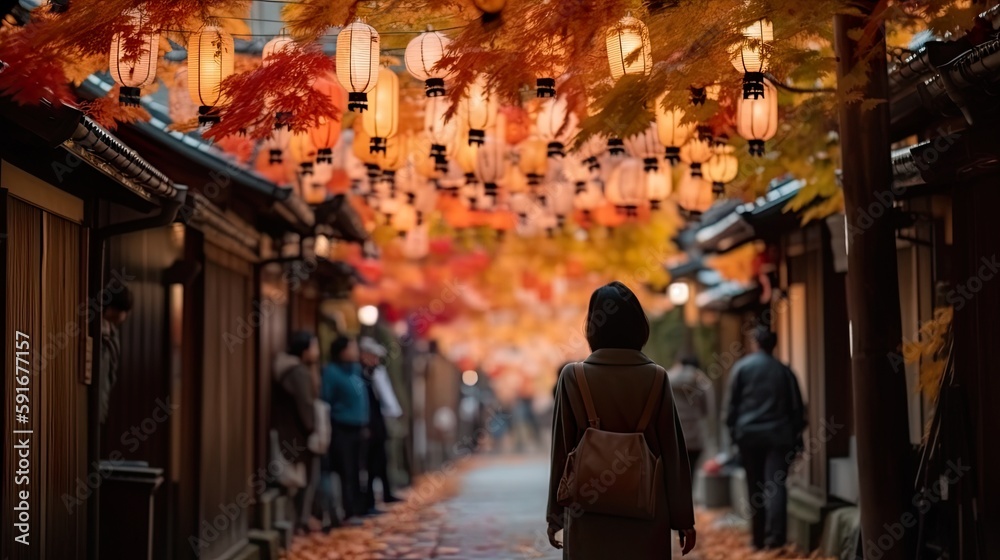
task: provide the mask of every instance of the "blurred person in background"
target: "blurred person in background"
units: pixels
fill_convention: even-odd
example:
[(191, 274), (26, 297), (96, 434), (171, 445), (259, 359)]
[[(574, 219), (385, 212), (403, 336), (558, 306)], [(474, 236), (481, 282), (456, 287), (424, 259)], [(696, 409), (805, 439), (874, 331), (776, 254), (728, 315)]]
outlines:
[(133, 306), (133, 295), (127, 286), (114, 280), (104, 289), (104, 293), (110, 297), (110, 301), (103, 307), (101, 326), (101, 359), (99, 373), (99, 420), (102, 425), (107, 421), (111, 391), (116, 383), (121, 355), (121, 347), (119, 329), (126, 319)]
[(374, 480), (379, 478), (382, 488), (382, 501), (387, 504), (400, 501), (392, 494), (392, 487), (388, 475), (388, 455), (387, 451), (388, 431), (385, 418), (398, 418), (403, 414), (385, 367), (381, 362), (387, 354), (386, 349), (372, 338), (367, 336), (360, 339), (360, 358), (363, 370), (369, 405), (369, 426), (365, 457), (367, 487), (364, 496), (364, 504), (369, 514), (381, 513), (376, 507), (374, 488)]
[(806, 426), (805, 410), (797, 378), (790, 369), (772, 355), (778, 339), (767, 325), (758, 325), (753, 332), (752, 352), (735, 363), (730, 372), (729, 402), (726, 423), (738, 448), (745, 471), (749, 497), (753, 496), (767, 485), (769, 491), (765, 493), (763, 507), (752, 508), (752, 544), (757, 550), (781, 548), (785, 544), (787, 527), (787, 492), (786, 481), (791, 457), (802, 450), (802, 432)]
[(315, 413), (314, 402), (317, 397), (316, 385), (313, 370), (319, 358), (319, 344), (314, 334), (307, 331), (298, 331), (290, 336), (287, 352), (276, 355), (273, 370), (275, 387), (272, 393), (272, 427), (276, 431), (278, 447), (284, 460), (283, 465), (291, 465), (290, 469), (304, 472), (304, 480), (293, 481), (293, 477), (286, 477), (283, 482), (281, 473), (278, 480), (290, 490), (294, 489), (295, 525), (300, 532), (308, 529), (313, 497), (318, 479), (314, 457), (307, 447), (307, 442), (315, 427)]
[(684, 355), (667, 371), (677, 411), (683, 430), (690, 467), (693, 475), (700, 457), (706, 445), (707, 419), (711, 411), (715, 410), (715, 396), (714, 389), (709, 379), (701, 370), (697, 358), (692, 355)]
[(327, 508), (333, 499), (332, 479), (329, 475), (329, 471), (338, 473), (341, 483), (341, 496), (345, 522), (358, 523), (357, 518), (368, 512), (363, 502), (361, 479), (362, 453), (370, 419), (368, 394), (359, 359), (359, 348), (356, 339), (341, 334), (331, 343), (330, 350), (331, 362), (324, 366), (321, 379), (321, 398), (330, 405), (332, 430), (330, 449), (324, 466), (330, 470), (323, 475), (323, 497)]

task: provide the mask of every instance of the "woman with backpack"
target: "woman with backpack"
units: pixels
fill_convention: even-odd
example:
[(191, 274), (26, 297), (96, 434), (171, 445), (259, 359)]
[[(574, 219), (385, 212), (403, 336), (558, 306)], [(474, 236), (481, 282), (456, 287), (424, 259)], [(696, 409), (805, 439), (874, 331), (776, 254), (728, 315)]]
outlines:
[[(552, 457), (547, 514), (549, 542), (556, 548), (564, 548), (564, 558), (575, 560), (618, 558), (659, 560), (671, 558), (670, 530), (676, 530), (684, 556), (693, 549), (696, 543), (690, 469), (683, 435), (666, 372), (641, 352), (649, 337), (649, 323), (633, 291), (618, 281), (596, 289), (590, 300), (585, 333), (592, 352), (585, 361), (567, 365), (560, 374), (556, 394), (553, 428)], [(557, 531), (563, 530), (563, 541), (556, 540)]]

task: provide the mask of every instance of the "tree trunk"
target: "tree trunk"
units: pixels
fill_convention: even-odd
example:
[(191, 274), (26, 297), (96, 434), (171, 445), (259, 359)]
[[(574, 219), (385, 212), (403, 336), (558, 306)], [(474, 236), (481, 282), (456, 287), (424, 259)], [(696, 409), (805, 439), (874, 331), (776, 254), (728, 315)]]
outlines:
[(884, 26), (871, 23), (870, 15), (878, 2), (865, 0), (853, 4), (867, 15), (835, 17), (835, 49), (838, 61), (838, 78), (843, 79), (858, 63), (870, 63), (869, 81), (863, 87), (864, 99), (885, 100), (873, 108), (863, 109), (861, 103), (841, 104), (840, 116), (843, 180), (849, 242), (847, 285), (848, 311), (852, 326), (852, 370), (855, 424), (859, 473), (863, 557), (876, 560), (913, 559), (917, 519), (910, 506), (914, 496), (913, 459), (908, 435), (905, 372), (895, 361), (902, 338), (894, 225), (891, 216), (891, 187), (888, 88)]

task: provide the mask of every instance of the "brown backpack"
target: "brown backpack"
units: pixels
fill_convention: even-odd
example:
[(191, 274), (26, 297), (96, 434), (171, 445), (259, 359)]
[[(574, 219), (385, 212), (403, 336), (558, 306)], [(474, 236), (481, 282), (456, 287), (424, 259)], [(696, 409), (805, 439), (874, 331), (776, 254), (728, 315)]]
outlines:
[(656, 517), (657, 495), (663, 491), (661, 460), (650, 451), (643, 433), (647, 427), (662, 393), (666, 372), (659, 366), (644, 409), (634, 432), (624, 433), (601, 430), (582, 362), (573, 365), (588, 418), (589, 426), (575, 448), (569, 453), (557, 494), (557, 502), (565, 507), (576, 507), (587, 512), (646, 520), (652, 520)]

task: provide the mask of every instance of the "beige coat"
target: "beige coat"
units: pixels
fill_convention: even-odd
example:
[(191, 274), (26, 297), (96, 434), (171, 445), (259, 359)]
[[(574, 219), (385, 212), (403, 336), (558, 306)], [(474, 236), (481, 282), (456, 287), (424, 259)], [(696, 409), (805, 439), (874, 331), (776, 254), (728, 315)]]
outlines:
[[(548, 524), (564, 528), (564, 557), (573, 560), (605, 560), (609, 559), (660, 560), (670, 559), (672, 531), (694, 527), (690, 472), (683, 435), (668, 382), (663, 385), (662, 400), (644, 434), (652, 453), (662, 459), (665, 493), (658, 502), (657, 519), (646, 521), (601, 515), (564, 508), (556, 503), (556, 495), (568, 454), (577, 445), (588, 425), (586, 413), (572, 365), (568, 365), (560, 374), (556, 394), (553, 424), (552, 458), (547, 515)], [(624, 349), (602, 349), (594, 352), (584, 361), (587, 378), (602, 430), (630, 433), (635, 429), (652, 386), (657, 369), (652, 361), (639, 351)]]

